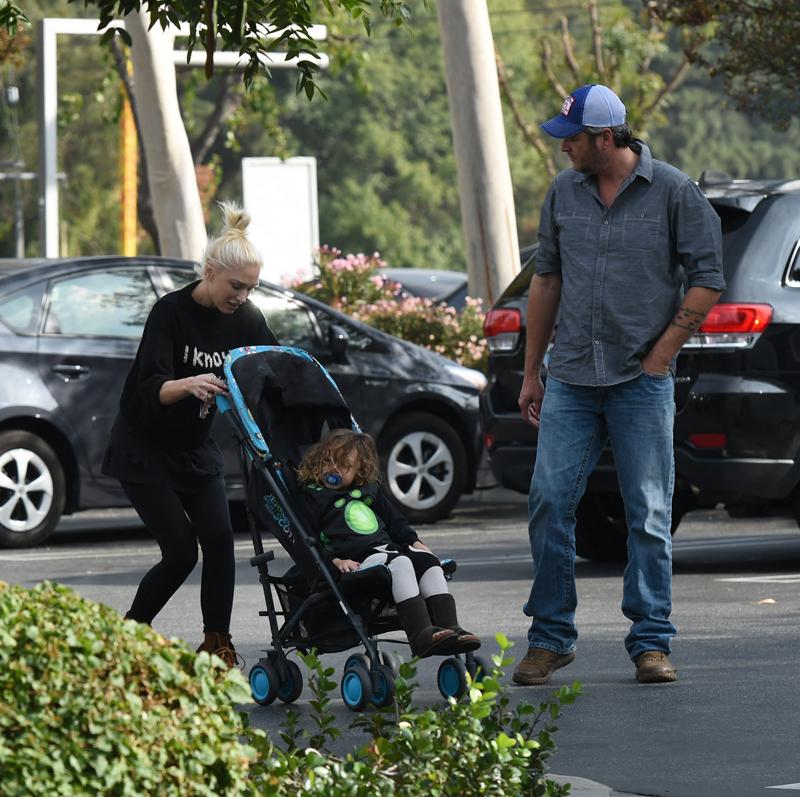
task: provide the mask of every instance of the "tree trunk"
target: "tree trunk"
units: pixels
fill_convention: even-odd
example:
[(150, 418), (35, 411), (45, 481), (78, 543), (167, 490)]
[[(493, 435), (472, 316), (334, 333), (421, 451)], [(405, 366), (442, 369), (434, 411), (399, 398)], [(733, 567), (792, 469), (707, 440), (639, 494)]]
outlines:
[(161, 255), (200, 260), (206, 241), (206, 232), (190, 147), (178, 102), (173, 53), (174, 34), (170, 31), (163, 31), (158, 24), (148, 31), (148, 20), (144, 12), (134, 12), (125, 17), (126, 28), (132, 39), (131, 55), (134, 72), (134, 89), (137, 99), (142, 143), (146, 156), (149, 189), (157, 223)]
[(492, 303), (520, 270), (519, 252), (513, 194), (488, 9), (485, 0), (472, 0), (464, 3), (445, 0), (437, 4), (443, 46), (448, 96), (457, 167), (462, 218), (465, 242), (470, 294)]

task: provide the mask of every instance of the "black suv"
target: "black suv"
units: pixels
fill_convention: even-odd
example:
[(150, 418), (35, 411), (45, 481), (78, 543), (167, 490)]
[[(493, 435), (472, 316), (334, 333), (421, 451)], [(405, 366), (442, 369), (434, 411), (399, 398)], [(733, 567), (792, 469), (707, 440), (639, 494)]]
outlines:
[[(673, 507), (673, 533), (686, 511), (723, 503), (732, 515), (777, 504), (790, 507), (800, 520), (800, 180), (784, 182), (731, 179), (719, 173), (704, 173), (699, 184), (722, 220), (726, 291), (695, 336), (685, 345), (677, 361), (675, 442), (676, 486)], [(522, 421), (517, 405), (523, 374), (527, 292), (534, 266), (535, 246), (522, 250), (523, 268), (487, 315), (484, 330), (490, 346), (489, 382), (481, 397), (481, 423), (492, 470), (501, 485), (525, 493), (528, 489), (536, 451), (537, 431)], [(576, 544), (578, 555), (594, 560), (625, 559), (627, 527), (610, 448), (606, 449), (589, 482), (586, 495), (577, 509)]]

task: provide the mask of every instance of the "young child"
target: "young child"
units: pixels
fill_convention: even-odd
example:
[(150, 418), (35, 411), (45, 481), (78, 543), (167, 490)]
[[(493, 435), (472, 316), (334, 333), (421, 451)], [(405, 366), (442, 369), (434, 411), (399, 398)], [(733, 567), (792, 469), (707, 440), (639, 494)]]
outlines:
[(298, 472), (302, 496), (315, 531), (319, 533), (323, 556), (343, 574), (376, 564), (386, 564), (392, 576), (392, 593), (401, 622), (409, 641), (412, 655), (420, 657), (465, 652), (480, 647), (479, 638), (459, 626), (454, 598), (449, 593), (439, 559), (423, 544), (404, 518), (383, 495), (379, 488), (379, 463), (375, 444), (371, 436), (337, 428), (305, 454)]

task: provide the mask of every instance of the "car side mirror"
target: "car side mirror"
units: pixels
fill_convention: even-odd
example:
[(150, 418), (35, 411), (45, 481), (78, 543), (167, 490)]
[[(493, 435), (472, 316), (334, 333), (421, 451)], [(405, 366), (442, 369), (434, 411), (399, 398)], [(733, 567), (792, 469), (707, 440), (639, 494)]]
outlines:
[(342, 362), (346, 360), (346, 354), (349, 344), (349, 337), (346, 329), (341, 326), (332, 323), (329, 328), (328, 337), (328, 345), (331, 353), (337, 362)]

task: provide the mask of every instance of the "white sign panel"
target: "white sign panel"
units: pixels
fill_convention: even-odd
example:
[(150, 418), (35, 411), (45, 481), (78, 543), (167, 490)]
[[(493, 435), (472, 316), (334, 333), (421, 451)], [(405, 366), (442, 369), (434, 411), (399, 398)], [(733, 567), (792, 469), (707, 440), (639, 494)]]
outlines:
[(314, 252), (319, 248), (316, 160), (312, 157), (299, 157), (286, 160), (264, 157), (262, 158), (242, 158), (243, 205), (253, 219), (247, 233), (262, 255), (264, 262), (262, 278), (280, 284), (299, 277), (306, 279), (311, 276)]

